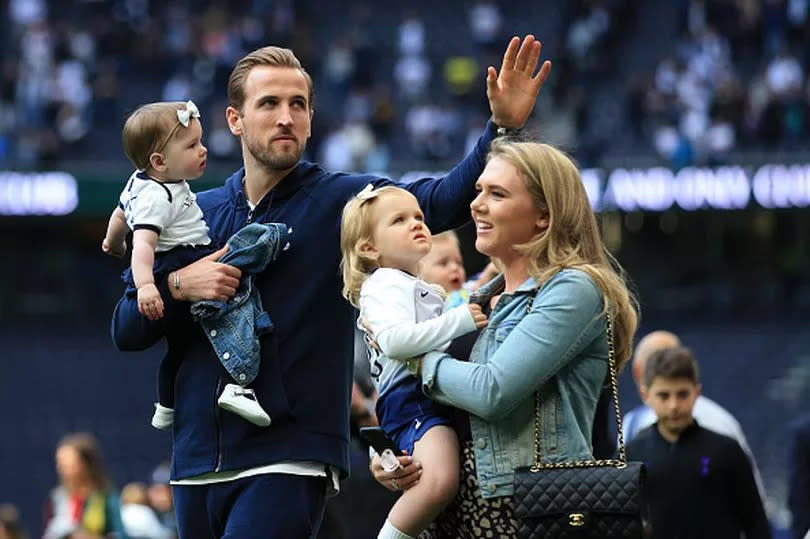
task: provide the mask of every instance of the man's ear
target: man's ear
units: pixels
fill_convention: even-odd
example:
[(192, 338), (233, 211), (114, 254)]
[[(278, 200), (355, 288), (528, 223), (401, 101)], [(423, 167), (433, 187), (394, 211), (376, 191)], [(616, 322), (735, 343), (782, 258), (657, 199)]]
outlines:
[(167, 166), (163, 154), (157, 152), (153, 152), (149, 157), (149, 164), (151, 168), (157, 171), (162, 172), (166, 170)]
[(225, 111), (226, 119), (230, 131), (233, 135), (238, 136), (242, 136), (242, 118), (240, 112), (232, 106), (228, 106)]
[(699, 383), (697, 383), (696, 386), (696, 396), (700, 396), (702, 391), (702, 385)]
[(647, 386), (643, 385), (639, 385), (639, 391), (642, 401), (646, 404), (649, 396), (649, 392)]
[(314, 112), (315, 112), (314, 108), (310, 108), (310, 125), (308, 128), (306, 136), (308, 140), (311, 136), (311, 131), (312, 121), (314, 116)]

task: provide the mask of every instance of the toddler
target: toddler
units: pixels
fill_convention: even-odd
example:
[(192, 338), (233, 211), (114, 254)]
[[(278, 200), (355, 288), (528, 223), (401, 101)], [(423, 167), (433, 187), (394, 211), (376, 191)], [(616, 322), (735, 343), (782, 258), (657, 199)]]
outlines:
[(372, 377), (378, 392), (377, 411), (380, 427), (401, 447), (423, 463), (423, 474), (419, 482), (403, 494), (390, 511), (379, 537), (416, 537), (454, 497), (458, 486), (459, 466), (459, 447), (449, 411), (423, 395), (420, 379), (414, 376), (418, 361), (414, 358), (434, 349), (445, 349), (451, 339), (486, 325), (487, 320), (479, 305), (463, 304), (444, 313), (444, 290), (417, 277), (421, 260), (431, 251), (431, 236), (416, 198), (406, 190), (391, 186), (374, 189), (370, 184), (347, 203), (343, 212), (341, 232), (342, 268), (344, 283), (343, 295), (360, 310), (359, 326), (370, 333), (366, 338), (376, 340), (376, 346), (368, 346)]

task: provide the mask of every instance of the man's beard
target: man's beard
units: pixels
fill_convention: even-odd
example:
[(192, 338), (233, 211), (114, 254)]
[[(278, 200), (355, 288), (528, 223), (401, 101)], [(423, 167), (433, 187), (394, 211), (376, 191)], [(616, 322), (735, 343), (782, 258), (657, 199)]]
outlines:
[(303, 153), (305, 148), (305, 143), (301, 144), (296, 141), (296, 149), (290, 152), (275, 152), (270, 145), (265, 146), (258, 140), (245, 133), (244, 140), (248, 151), (262, 166), (268, 170), (279, 171), (288, 170), (297, 164)]

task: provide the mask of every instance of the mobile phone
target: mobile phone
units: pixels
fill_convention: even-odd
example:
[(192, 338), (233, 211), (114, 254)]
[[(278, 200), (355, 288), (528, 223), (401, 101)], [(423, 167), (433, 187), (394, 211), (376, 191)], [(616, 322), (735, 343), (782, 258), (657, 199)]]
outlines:
[(387, 434), (379, 427), (364, 427), (359, 429), (360, 436), (367, 441), (378, 454), (382, 454), (385, 450), (389, 450), (396, 456), (404, 456), (405, 454)]
[(379, 427), (364, 427), (359, 430), (360, 436), (368, 442), (371, 446), (381, 457), (383, 469), (388, 473), (400, 467), (398, 456), (404, 456), (405, 454), (387, 434)]

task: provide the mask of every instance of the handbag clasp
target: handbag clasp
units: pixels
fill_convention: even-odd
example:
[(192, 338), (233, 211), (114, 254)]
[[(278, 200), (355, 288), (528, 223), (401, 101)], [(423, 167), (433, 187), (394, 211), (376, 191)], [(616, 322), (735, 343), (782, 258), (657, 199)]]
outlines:
[(569, 516), (569, 525), (573, 527), (581, 527), (585, 525), (585, 515), (581, 513), (571, 513)]

